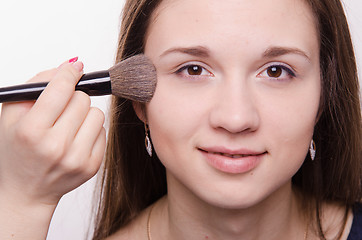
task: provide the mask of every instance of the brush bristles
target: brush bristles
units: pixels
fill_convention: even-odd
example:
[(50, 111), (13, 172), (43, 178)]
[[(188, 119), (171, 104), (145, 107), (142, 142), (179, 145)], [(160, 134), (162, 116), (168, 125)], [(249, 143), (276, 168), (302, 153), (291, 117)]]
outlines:
[(151, 61), (143, 54), (139, 54), (122, 61), (111, 68), (109, 70), (111, 82), (112, 93), (113, 95), (139, 102), (149, 102), (152, 98), (156, 88), (157, 78), (156, 70)]

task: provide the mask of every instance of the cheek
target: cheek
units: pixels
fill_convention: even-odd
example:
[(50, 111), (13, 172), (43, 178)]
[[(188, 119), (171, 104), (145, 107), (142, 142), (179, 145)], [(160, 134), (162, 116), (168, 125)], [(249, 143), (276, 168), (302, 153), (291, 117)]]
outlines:
[(185, 91), (180, 90), (180, 88), (173, 85), (169, 78), (159, 78), (157, 88), (153, 98), (147, 106), (147, 116), (153, 145), (161, 161), (171, 154), (174, 158), (177, 153), (183, 155), (188, 151), (190, 145), (192, 145), (192, 141), (194, 134), (201, 127), (205, 125), (203, 115), (206, 110), (205, 102), (201, 102), (199, 98), (193, 95), (185, 95)]
[(267, 160), (262, 163), (259, 172), (256, 172), (256, 176), (260, 176), (261, 179), (272, 179), (275, 183), (275, 187), (279, 186), (292, 178), (302, 165), (307, 155), (310, 142), (313, 135), (313, 131), (318, 108), (318, 101), (310, 101), (303, 98), (295, 98), (288, 101), (278, 102), (273, 102), (273, 105), (264, 111), (263, 122), (260, 128), (260, 135), (266, 146), (269, 154)]
[(292, 97), (284, 98), (289, 100), (274, 102), (266, 112), (266, 117), (263, 118), (270, 122), (266, 126), (268, 133), (273, 135), (275, 137), (269, 138), (274, 140), (270, 142), (270, 144), (276, 153), (285, 161), (292, 160), (298, 164), (303, 162), (307, 153), (310, 142), (312, 138), (317, 115), (319, 107), (319, 88), (315, 88), (303, 94), (297, 94)]

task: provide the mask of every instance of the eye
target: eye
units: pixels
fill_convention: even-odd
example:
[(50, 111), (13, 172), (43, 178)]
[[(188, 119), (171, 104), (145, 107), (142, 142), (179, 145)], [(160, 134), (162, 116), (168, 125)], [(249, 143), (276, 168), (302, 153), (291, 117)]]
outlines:
[(277, 78), (281, 76), (283, 72), (282, 68), (278, 66), (271, 66), (273, 67), (269, 67), (267, 70), (267, 75), (270, 77)]
[(293, 70), (288, 67), (284, 65), (271, 65), (265, 70), (261, 73), (258, 75), (265, 78), (283, 80), (291, 79), (295, 77), (296, 77), (296, 75)]
[(203, 71), (202, 67), (195, 65), (191, 65), (193, 66), (188, 66), (187, 69), (187, 73), (190, 75), (201, 75)]
[(191, 64), (183, 66), (176, 71), (177, 74), (187, 77), (192, 77), (205, 76), (205, 77), (209, 76), (213, 76), (213, 74), (211, 72), (207, 70), (203, 67), (199, 65), (195, 64)]

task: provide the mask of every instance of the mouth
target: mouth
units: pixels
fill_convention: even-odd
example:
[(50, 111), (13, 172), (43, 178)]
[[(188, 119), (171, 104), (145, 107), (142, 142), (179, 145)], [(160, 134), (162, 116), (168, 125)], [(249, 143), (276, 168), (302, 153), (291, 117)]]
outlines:
[(235, 158), (235, 159), (248, 157), (253, 156), (258, 156), (263, 154), (264, 153), (258, 154), (231, 154), (219, 152), (214, 152), (204, 151), (210, 154), (214, 154), (223, 156), (231, 158)]
[(227, 173), (238, 174), (248, 172), (252, 170), (257, 167), (257, 166), (267, 153), (267, 151), (262, 151), (258, 152), (245, 149), (237, 150), (234, 151), (223, 148), (219, 148), (205, 149), (197, 148), (202, 154), (207, 163), (214, 168), (220, 171)]
[[(237, 153), (239, 151), (230, 151), (226, 150), (222, 151), (212, 151), (204, 149), (199, 148), (199, 150), (205, 153), (216, 155), (220, 155), (225, 157), (239, 159), (237, 158), (242, 158), (260, 156), (267, 153), (266, 151), (264, 152), (255, 152), (247, 150), (244, 150), (244, 153)], [(233, 152), (234, 152), (236, 153), (232, 153)]]

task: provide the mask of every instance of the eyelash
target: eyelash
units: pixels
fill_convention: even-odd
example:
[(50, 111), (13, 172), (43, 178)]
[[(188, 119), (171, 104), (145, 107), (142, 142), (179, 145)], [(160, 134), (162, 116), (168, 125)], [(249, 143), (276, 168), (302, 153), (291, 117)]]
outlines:
[[(260, 73), (257, 75), (259, 76), (279, 81), (281, 81), (295, 78), (296, 77), (296, 73), (289, 67), (288, 67), (283, 64), (271, 64), (264, 70)], [(191, 78), (210, 77), (214, 77), (214, 75), (209, 71), (205, 68), (197, 64), (188, 64), (183, 66), (176, 70), (175, 74), (181, 75), (185, 77)], [(281, 70), (280, 76), (276, 77), (269, 76), (268, 73), (266, 73), (268, 76), (262, 76), (262, 74), (272, 69), (277, 68)], [(199, 69), (196, 70), (202, 71), (198, 74), (191, 75), (189, 72), (187, 73), (183, 71), (190, 70), (195, 67)], [(288, 79), (285, 79), (285, 77), (279, 77), (284, 75), (283, 74), (283, 73), (288, 75)], [(204, 74), (205, 71), (208, 74)]]
[[(201, 66), (197, 64), (188, 64), (186, 65), (185, 65), (176, 70), (175, 74), (181, 75), (185, 77), (192, 78), (209, 77), (213, 77), (214, 75), (204, 67)], [(198, 74), (193, 75), (186, 72), (184, 71), (191, 70), (192, 67), (195, 67), (202, 71)], [(205, 72), (207, 73), (204, 73)]]

